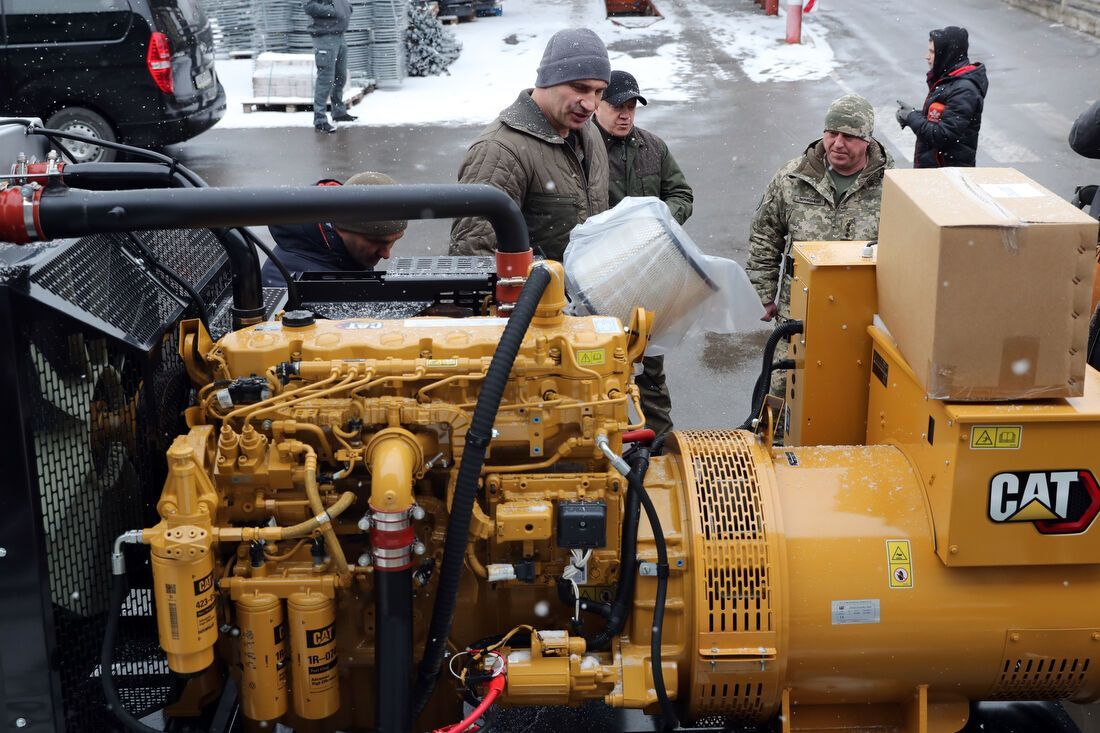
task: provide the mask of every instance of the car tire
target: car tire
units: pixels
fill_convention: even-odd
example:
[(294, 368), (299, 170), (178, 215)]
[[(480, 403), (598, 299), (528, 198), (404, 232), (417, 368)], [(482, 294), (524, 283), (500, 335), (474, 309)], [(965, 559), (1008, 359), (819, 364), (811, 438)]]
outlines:
[[(109, 122), (97, 112), (81, 107), (69, 107), (61, 110), (50, 117), (45, 123), (47, 128), (94, 137), (109, 142), (116, 142), (116, 136)], [(116, 160), (118, 151), (77, 141), (64, 140), (60, 142), (76, 159), (76, 163), (99, 162), (110, 162)]]

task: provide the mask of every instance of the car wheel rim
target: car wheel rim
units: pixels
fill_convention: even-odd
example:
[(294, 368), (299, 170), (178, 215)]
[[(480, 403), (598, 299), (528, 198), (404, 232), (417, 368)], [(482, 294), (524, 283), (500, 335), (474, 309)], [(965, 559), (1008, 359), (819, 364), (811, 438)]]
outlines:
[[(65, 140), (64, 145), (66, 150), (71, 153), (77, 163), (95, 162), (103, 157), (105, 151), (102, 147), (79, 141)], [(96, 130), (88, 124), (81, 122), (72, 122), (59, 129), (65, 132), (99, 138)]]

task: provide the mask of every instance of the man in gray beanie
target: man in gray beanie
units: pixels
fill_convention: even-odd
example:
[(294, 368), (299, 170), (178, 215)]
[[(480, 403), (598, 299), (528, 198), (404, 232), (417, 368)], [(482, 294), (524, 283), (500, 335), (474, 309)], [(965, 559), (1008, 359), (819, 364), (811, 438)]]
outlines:
[[(524, 213), (534, 251), (547, 258), (561, 260), (571, 229), (588, 218), (608, 208), (608, 163), (605, 147), (591, 119), (610, 78), (610, 64), (604, 42), (589, 29), (569, 29), (556, 32), (549, 41), (537, 72), (535, 88), (522, 91), (514, 103), (500, 113), (469, 148), (458, 175), (459, 183), (487, 183), (501, 189), (516, 201)], [(478, 217), (457, 219), (452, 227), (451, 255), (492, 254), (496, 248), (495, 235), (487, 220)]]
[[(893, 167), (893, 161), (882, 144), (873, 138), (874, 108), (860, 95), (848, 94), (833, 101), (825, 116), (823, 137), (810, 143), (802, 155), (788, 162), (777, 172), (768, 185), (754, 215), (750, 232), (750, 253), (745, 270), (759, 294), (766, 311), (764, 321), (789, 318), (791, 261), (789, 251), (794, 242), (828, 240), (868, 240), (877, 238), (883, 176), (886, 169)], [(778, 370), (772, 384), (772, 394), (783, 395), (786, 376)], [(786, 357), (785, 341), (776, 352), (776, 361)]]
[[(336, 224), (324, 223), (271, 226), (269, 231), (276, 243), (273, 253), (291, 273), (373, 270), (380, 260), (389, 258), (394, 243), (404, 235), (408, 221), (363, 221)], [(368, 171), (357, 174), (347, 180), (344, 185), (392, 185), (397, 182), (386, 174)], [(285, 283), (277, 267), (270, 260), (264, 264), (261, 272), (264, 287), (283, 287)], [(322, 179), (317, 186), (340, 186), (339, 181)]]

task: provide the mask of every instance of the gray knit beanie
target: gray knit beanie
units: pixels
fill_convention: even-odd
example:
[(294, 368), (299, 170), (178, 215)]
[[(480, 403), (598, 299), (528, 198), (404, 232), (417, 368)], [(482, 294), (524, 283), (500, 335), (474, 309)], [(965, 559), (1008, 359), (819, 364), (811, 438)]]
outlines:
[[(342, 223), (337, 225), (340, 229), (350, 232), (362, 234), (371, 237), (377, 237), (390, 235), (404, 231), (407, 227), (407, 221), (396, 220), (394, 221), (369, 221)], [(383, 173), (369, 171), (356, 174), (347, 180), (344, 185), (393, 185), (397, 183), (393, 178)]]
[(595, 79), (609, 82), (611, 69), (605, 44), (594, 31), (584, 28), (561, 30), (554, 34), (547, 44), (537, 74), (535, 87), (544, 88), (579, 80)]

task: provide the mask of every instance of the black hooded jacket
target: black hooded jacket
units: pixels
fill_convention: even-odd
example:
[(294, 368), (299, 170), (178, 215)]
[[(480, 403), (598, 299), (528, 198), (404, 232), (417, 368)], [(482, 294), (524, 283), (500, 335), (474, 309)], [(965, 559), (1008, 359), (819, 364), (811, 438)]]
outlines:
[(984, 101), (988, 88), (986, 68), (982, 63), (970, 63), (968, 56), (968, 34), (964, 28), (948, 27), (929, 33), (935, 52), (934, 65), (927, 75), (929, 92), (920, 112), (914, 110), (905, 121), (917, 137), (913, 164), (918, 168), (959, 166), (970, 167), (976, 166), (976, 155)]
[[(272, 252), (291, 273), (371, 270), (353, 260), (347, 250), (342, 239), (331, 224), (299, 224), (280, 226), (270, 226), (269, 230), (277, 245)], [(285, 287), (285, 282), (276, 266), (270, 260), (264, 264), (261, 273), (264, 287)]]
[(1069, 144), (1074, 151), (1083, 156), (1090, 158), (1100, 158), (1100, 101), (1092, 105), (1079, 116), (1072, 127), (1069, 138)]

